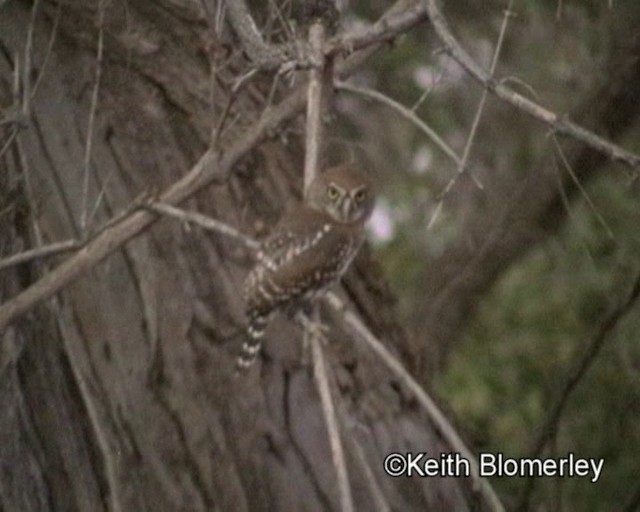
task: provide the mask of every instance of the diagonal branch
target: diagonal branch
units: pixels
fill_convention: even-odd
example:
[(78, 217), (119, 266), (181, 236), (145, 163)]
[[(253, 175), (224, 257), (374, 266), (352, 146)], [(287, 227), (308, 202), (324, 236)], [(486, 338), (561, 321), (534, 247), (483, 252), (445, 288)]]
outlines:
[(280, 45), (270, 44), (265, 41), (253, 18), (245, 0), (232, 0), (225, 2), (231, 25), (240, 40), (243, 49), (255, 65), (262, 69), (276, 69), (282, 65), (287, 61), (295, 58), (291, 51), (290, 45)]
[(454, 428), (432, 398), (428, 394), (384, 345), (380, 340), (376, 338), (356, 314), (348, 310), (342, 301), (334, 293), (329, 293), (326, 299), (330, 306), (341, 315), (346, 325), (357, 338), (363, 340), (369, 348), (373, 350), (379, 358), (401, 381), (404, 385), (416, 398), (422, 409), (426, 412), (434, 427), (446, 441), (451, 449), (469, 461), (471, 469), (471, 475), (473, 490), (481, 495), (491, 511), (495, 512), (504, 511), (502, 503), (486, 478), (480, 475), (479, 467), (474, 455), (457, 433)]
[(82, 247), (83, 243), (76, 240), (70, 239), (64, 241), (58, 242), (43, 246), (41, 246), (18, 253), (0, 260), (0, 271), (7, 268), (27, 262), (52, 256), (59, 254), (76, 250)]
[(606, 139), (547, 109), (519, 94), (494, 79), (491, 74), (478, 65), (464, 49), (453, 35), (448, 26), (444, 17), (440, 11), (437, 0), (420, 0), (426, 8), (431, 22), (437, 35), (451, 56), (473, 77), (497, 97), (538, 120), (550, 126), (555, 132), (575, 139), (606, 155), (613, 160), (621, 162), (636, 170), (640, 170), (640, 156), (612, 143)]
[[(442, 192), (430, 220), (427, 225), (428, 230), (432, 228), (436, 221), (443, 207), (445, 200), (459, 179), (465, 171), (470, 153), (485, 106), (489, 90), (485, 88), (482, 93), (463, 152), (461, 159), (458, 166), (457, 173), (448, 183)], [(493, 77), (498, 62), (507, 28), (509, 17), (513, 15), (511, 11), (513, 0), (510, 0), (504, 16), (492, 61), (490, 71), (490, 76)]]
[(455, 152), (438, 134), (410, 109), (386, 95), (376, 90), (357, 86), (346, 82), (338, 81), (335, 85), (338, 90), (343, 90), (369, 98), (379, 102), (393, 109), (400, 115), (412, 123), (430, 139), (434, 144), (437, 147), (455, 163), (459, 166), (462, 160)]

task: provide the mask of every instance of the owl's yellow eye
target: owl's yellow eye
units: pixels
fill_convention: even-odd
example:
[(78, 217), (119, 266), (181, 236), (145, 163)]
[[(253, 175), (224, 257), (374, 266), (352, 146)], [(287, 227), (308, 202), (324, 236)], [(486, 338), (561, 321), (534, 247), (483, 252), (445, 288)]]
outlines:
[(355, 195), (355, 198), (356, 202), (360, 203), (361, 202), (365, 199), (366, 195), (366, 191), (364, 190), (358, 190)]
[(338, 189), (334, 186), (330, 185), (327, 190), (327, 195), (330, 200), (335, 200), (339, 197), (339, 193)]

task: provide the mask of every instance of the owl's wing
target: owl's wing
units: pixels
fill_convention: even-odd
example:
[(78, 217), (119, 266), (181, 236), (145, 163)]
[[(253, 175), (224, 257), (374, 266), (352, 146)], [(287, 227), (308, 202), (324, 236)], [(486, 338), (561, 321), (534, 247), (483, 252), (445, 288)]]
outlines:
[(320, 290), (338, 279), (344, 271), (355, 253), (362, 239), (360, 233), (354, 233), (352, 228), (329, 221), (323, 216), (303, 210), (299, 215), (290, 216), (274, 230), (273, 234), (264, 241), (258, 255), (259, 262), (248, 278), (248, 305), (264, 311), (275, 306), (274, 302), (282, 303), (316, 290)]
[[(340, 256), (353, 245), (354, 237), (358, 239), (355, 248), (360, 245), (362, 230), (348, 225), (337, 223), (323, 214), (303, 206), (285, 217), (276, 227), (270, 236), (264, 240), (258, 253), (258, 258), (270, 271), (275, 271), (293, 261), (310, 271), (316, 265), (313, 261), (317, 258), (323, 261), (331, 261), (333, 256)], [(301, 258), (301, 262), (296, 261)]]

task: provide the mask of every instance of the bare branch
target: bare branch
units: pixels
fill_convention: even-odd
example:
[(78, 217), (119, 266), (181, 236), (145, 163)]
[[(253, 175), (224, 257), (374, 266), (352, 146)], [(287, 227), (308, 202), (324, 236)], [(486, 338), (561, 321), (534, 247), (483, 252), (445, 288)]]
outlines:
[[(400, 115), (412, 123), (428, 137), (441, 151), (458, 165), (463, 161), (455, 152), (438, 134), (411, 110), (388, 96), (378, 91), (372, 89), (356, 86), (339, 80), (335, 85), (338, 90), (342, 90), (361, 95), (368, 98), (373, 99), (388, 106), (394, 110)], [(480, 182), (476, 183), (482, 188)]]
[(360, 30), (336, 35), (327, 44), (325, 48), (325, 56), (330, 57), (365, 48), (375, 44), (392, 40), (396, 37), (428, 19), (427, 10), (423, 4), (417, 1), (408, 6), (406, 1), (398, 0), (377, 23)]
[(293, 56), (290, 46), (276, 45), (271, 45), (264, 41), (261, 31), (258, 29), (245, 0), (232, 0), (225, 2), (231, 24), (242, 45), (243, 49), (255, 65), (262, 69), (276, 69), (288, 61), (293, 60)]
[(309, 44), (311, 48), (311, 58), (314, 64), (311, 70), (308, 88), (305, 154), (304, 177), (304, 187), (305, 193), (316, 176), (322, 138), (322, 119), (328, 87), (332, 82), (332, 77), (327, 81), (323, 79), (326, 73), (325, 66), (331, 68), (330, 62), (326, 62), (322, 53), (325, 36), (325, 26), (319, 19), (311, 27), (309, 33)]
[(164, 203), (155, 202), (144, 206), (149, 210), (186, 222), (194, 224), (206, 230), (227, 236), (236, 240), (252, 250), (257, 250), (260, 244), (253, 239), (241, 233), (234, 228), (226, 224), (196, 212), (189, 212)]
[[(382, 42), (389, 41), (420, 23), (428, 19), (426, 7), (419, 2), (414, 2), (407, 6), (406, 0), (398, 0), (379, 21), (372, 25), (360, 30), (336, 35), (327, 42), (324, 49), (324, 53), (327, 58), (363, 49)], [(295, 42), (285, 45), (270, 45), (265, 42), (252, 17), (245, 0), (226, 1), (230, 19), (234, 30), (240, 39), (246, 52), (254, 63), (261, 69), (277, 69), (284, 65), (290, 65), (293, 61), (300, 68), (308, 67), (312, 62), (308, 57), (308, 49), (300, 42)]]
[(576, 186), (584, 198), (586, 202), (598, 221), (602, 226), (610, 239), (614, 239), (614, 235), (612, 230), (604, 218), (597, 210), (595, 205), (580, 181), (567, 158), (556, 136), (552, 134), (552, 139), (556, 149), (565, 168)]
[(35, 0), (32, 7), (29, 26), (27, 35), (27, 39), (25, 47), (25, 53), (24, 66), (22, 80), (22, 111), (26, 119), (30, 115), (31, 97), (31, 80), (33, 49), (33, 41), (36, 19), (39, 8), (40, 0)]
[(80, 227), (82, 233), (84, 233), (87, 227), (88, 200), (89, 192), (90, 176), (91, 158), (95, 117), (97, 108), (98, 96), (102, 74), (104, 41), (104, 20), (105, 6), (101, 0), (98, 7), (99, 12), (98, 27), (98, 41), (96, 62), (95, 79), (92, 92), (85, 148), (83, 171), (83, 181), (81, 206)]
[(403, 366), (369, 330), (353, 311), (347, 310), (343, 302), (333, 293), (328, 293), (326, 299), (329, 305), (342, 316), (346, 326), (360, 339), (365, 341), (369, 348), (371, 348), (382, 361), (402, 382), (413, 394), (427, 414), (434, 426), (455, 452), (459, 453), (470, 462), (471, 470), (471, 476), (475, 491), (480, 493), (492, 511), (504, 511), (504, 508), (487, 479), (481, 477), (476, 459), (471, 451), (464, 443), (448, 420), (428, 394), (413, 378)]
[[(457, 170), (457, 174), (449, 181), (444, 190), (440, 195), (439, 202), (428, 224), (427, 229), (431, 229), (440, 213), (445, 199), (457, 182), (459, 178), (465, 171), (473, 142), (483, 113), (488, 93), (488, 89), (484, 88), (482, 93), (480, 101), (473, 120), (471, 129), (465, 145), (462, 157)], [(510, 11), (514, 0), (510, 0), (509, 4), (505, 12), (498, 39), (494, 53), (490, 70), (490, 76), (493, 77), (498, 62), (508, 23), (509, 18), (513, 13)]]
[(83, 243), (76, 240), (72, 239), (54, 243), (15, 254), (0, 260), (0, 271), (7, 268), (31, 261), (48, 257), (76, 250), (82, 247)]
[(336, 470), (340, 497), (341, 511), (350, 512), (354, 510), (352, 494), (350, 486), (337, 418), (329, 383), (322, 345), (322, 338), (317, 327), (313, 329), (306, 328), (305, 333), (311, 347), (314, 366), (314, 377), (321, 401), (323, 415), (328, 433), (333, 463)]
[(58, 32), (62, 9), (61, 3), (57, 5), (55, 18), (45, 55), (42, 63), (39, 67), (39, 72), (31, 91), (31, 96), (30, 98), (32, 101), (35, 96), (46, 71), (47, 66), (49, 62), (53, 48)]
[(349, 438), (351, 451), (355, 457), (355, 459), (359, 464), (368, 484), (369, 489), (375, 508), (379, 512), (391, 512), (391, 508), (388, 503), (378, 483), (369, 463), (366, 458), (364, 451), (359, 441), (356, 436), (352, 436)]
[(524, 97), (492, 78), (491, 74), (481, 68), (461, 46), (451, 32), (438, 6), (437, 0), (420, 0), (425, 6), (434, 29), (450, 55), (473, 77), (497, 97), (538, 120), (550, 126), (555, 132), (575, 139), (606, 155), (613, 160), (621, 162), (636, 170), (640, 168), (640, 156), (612, 143), (606, 139), (591, 132), (564, 117), (557, 114)]

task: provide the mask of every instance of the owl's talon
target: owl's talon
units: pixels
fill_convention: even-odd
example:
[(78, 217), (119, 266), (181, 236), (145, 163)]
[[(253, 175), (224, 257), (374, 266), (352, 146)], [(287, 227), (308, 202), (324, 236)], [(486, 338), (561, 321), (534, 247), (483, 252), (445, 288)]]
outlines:
[[(306, 334), (309, 334), (310, 337), (314, 337), (320, 340), (324, 344), (328, 344), (327, 335), (330, 330), (329, 326), (325, 324), (318, 320), (314, 320), (312, 319), (304, 313), (300, 312), (296, 317), (296, 318), (304, 328)], [(307, 338), (305, 335), (305, 341)]]

